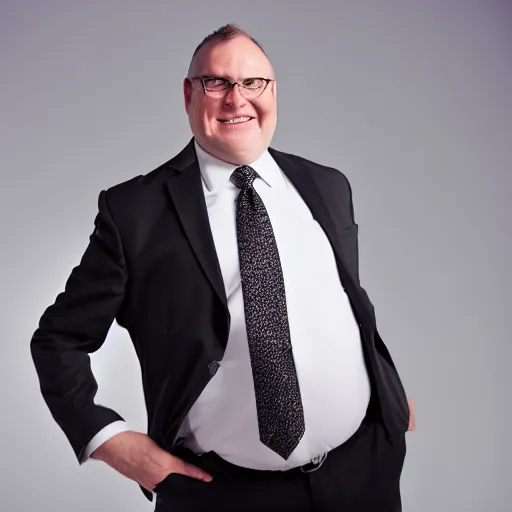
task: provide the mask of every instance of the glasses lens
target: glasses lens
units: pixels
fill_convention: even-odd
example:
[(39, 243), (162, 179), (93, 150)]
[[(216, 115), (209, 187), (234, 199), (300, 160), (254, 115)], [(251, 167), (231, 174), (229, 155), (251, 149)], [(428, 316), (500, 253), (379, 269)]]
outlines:
[(242, 81), (242, 86), (249, 91), (255, 91), (261, 89), (266, 83), (266, 81), (261, 78), (249, 78)]
[(242, 86), (240, 89), (241, 94), (245, 97), (258, 97), (262, 94), (265, 89), (267, 84), (266, 80), (259, 78), (249, 78), (242, 81)]
[(218, 92), (226, 90), (229, 86), (227, 82), (225, 80), (218, 78), (207, 78), (203, 80), (205, 88), (208, 92)]

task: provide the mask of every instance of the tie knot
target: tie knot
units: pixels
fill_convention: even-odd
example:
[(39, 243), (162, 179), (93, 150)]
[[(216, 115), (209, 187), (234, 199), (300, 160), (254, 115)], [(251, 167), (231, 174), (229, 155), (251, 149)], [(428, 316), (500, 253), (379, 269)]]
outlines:
[(242, 165), (244, 166), (237, 167), (233, 172), (230, 179), (238, 188), (242, 189), (250, 187), (253, 183), (257, 176), (256, 171), (251, 167), (247, 165)]

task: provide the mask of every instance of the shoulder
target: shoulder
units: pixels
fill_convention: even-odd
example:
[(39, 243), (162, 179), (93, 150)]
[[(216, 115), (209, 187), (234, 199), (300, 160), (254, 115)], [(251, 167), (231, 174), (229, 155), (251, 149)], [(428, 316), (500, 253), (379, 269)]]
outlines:
[(146, 174), (139, 175), (125, 181), (115, 184), (101, 191), (98, 200), (98, 207), (101, 215), (108, 217), (118, 231), (127, 253), (136, 250), (134, 244), (140, 242), (140, 233), (147, 233), (149, 228), (168, 206), (169, 197), (166, 191), (165, 184), (169, 176), (175, 172), (168, 161)]
[(345, 174), (339, 169), (316, 162), (298, 155), (288, 153), (271, 148), (269, 148), (270, 154), (279, 161), (289, 165), (300, 167), (304, 170), (310, 173), (318, 185), (323, 189), (333, 189), (338, 193), (342, 192), (351, 196), (351, 188), (349, 180)]
[(168, 177), (174, 172), (172, 168), (169, 164), (171, 159), (146, 174), (139, 175), (122, 182), (112, 185), (102, 192), (105, 196), (109, 209), (118, 212), (122, 212), (128, 209), (132, 210), (144, 204), (152, 202), (164, 194), (164, 184)]
[(109, 203), (115, 206), (123, 206), (128, 207), (133, 210), (143, 206), (145, 210), (153, 208), (158, 208), (162, 201), (168, 197), (165, 194), (165, 184), (167, 180), (189, 166), (193, 161), (195, 157), (193, 138), (180, 152), (146, 174), (142, 174), (126, 181), (112, 186), (105, 191)]

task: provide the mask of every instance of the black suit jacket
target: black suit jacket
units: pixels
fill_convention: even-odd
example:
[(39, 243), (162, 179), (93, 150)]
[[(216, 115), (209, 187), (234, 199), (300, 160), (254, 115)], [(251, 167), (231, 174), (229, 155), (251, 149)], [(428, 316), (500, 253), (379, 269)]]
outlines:
[[(101, 348), (113, 320), (128, 330), (140, 362), (148, 419), (148, 434), (161, 446), (172, 451), (180, 425), (190, 408), (214, 374), (225, 350), (230, 326), (230, 318), (220, 269), (215, 250), (202, 188), (200, 171), (192, 139), (181, 153), (152, 172), (100, 192), (99, 208), (90, 242), (78, 266), (73, 269), (64, 290), (44, 313), (31, 342), (31, 351), (40, 382), (42, 394), (54, 418), (66, 435), (78, 458), (96, 433), (110, 423), (121, 418), (115, 411), (93, 402), (98, 387), (90, 368), (89, 354)], [(357, 226), (355, 222), (350, 184), (342, 173), (296, 156), (269, 149), (272, 156), (296, 188), (327, 235), (335, 255), (341, 283), (348, 295), (361, 331), (365, 358), (372, 386), (372, 396), (383, 424), (390, 436), (403, 434), (408, 428), (409, 412), (406, 396), (393, 362), (377, 330), (374, 309), (359, 280)]]

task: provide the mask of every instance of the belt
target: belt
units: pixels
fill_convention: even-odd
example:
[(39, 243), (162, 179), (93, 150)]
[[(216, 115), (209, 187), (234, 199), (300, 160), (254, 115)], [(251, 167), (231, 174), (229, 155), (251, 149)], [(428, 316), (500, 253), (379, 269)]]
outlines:
[(245, 474), (258, 475), (262, 477), (274, 475), (281, 473), (295, 472), (299, 471), (303, 473), (311, 473), (318, 470), (322, 465), (328, 456), (328, 452), (313, 458), (306, 464), (283, 471), (273, 470), (258, 470), (237, 466), (223, 459), (216, 452), (209, 452), (202, 454), (196, 454), (189, 448), (182, 445), (175, 449), (174, 454), (192, 464), (202, 467), (206, 470), (217, 468), (232, 474)]

